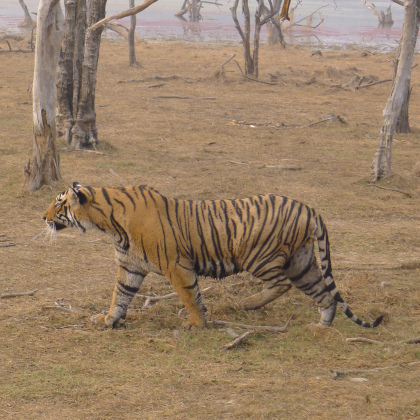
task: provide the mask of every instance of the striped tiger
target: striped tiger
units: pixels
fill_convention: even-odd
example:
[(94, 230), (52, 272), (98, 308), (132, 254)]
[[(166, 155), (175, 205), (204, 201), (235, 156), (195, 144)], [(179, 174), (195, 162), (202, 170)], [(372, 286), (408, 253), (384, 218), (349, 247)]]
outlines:
[[(119, 267), (111, 304), (108, 315), (95, 315), (92, 320), (112, 327), (125, 317), (129, 304), (139, 289), (147, 272), (153, 272), (167, 277), (190, 314), (190, 326), (204, 327), (206, 323), (205, 309), (199, 289), (197, 276), (209, 276), (219, 278), (245, 271), (263, 281), (264, 287), (262, 291), (241, 301), (240, 306), (246, 310), (257, 309), (276, 299), (290, 289), (293, 285), (314, 299), (321, 312), (320, 324), (330, 326), (335, 316), (337, 304), (352, 321), (364, 327), (376, 327), (382, 322), (382, 315), (371, 323), (363, 321), (353, 314), (337, 289), (332, 276), (328, 234), (321, 217), (314, 209), (290, 198), (272, 195), (259, 195), (245, 199), (192, 201), (165, 197), (153, 188), (146, 186), (133, 186), (121, 188), (93, 188), (74, 183), (72, 187), (57, 196), (42, 216), (50, 228), (58, 230), (68, 226), (77, 228), (84, 232), (93, 227), (113, 237)], [(314, 241), (318, 243), (321, 269), (317, 264), (314, 254)]]

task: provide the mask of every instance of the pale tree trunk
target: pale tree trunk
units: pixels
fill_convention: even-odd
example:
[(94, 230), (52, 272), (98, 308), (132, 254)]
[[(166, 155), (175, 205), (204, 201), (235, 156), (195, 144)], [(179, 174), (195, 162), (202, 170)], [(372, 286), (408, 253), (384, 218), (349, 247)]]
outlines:
[(59, 156), (56, 143), (55, 104), (55, 80), (62, 35), (64, 20), (59, 0), (41, 0), (38, 7), (34, 74), (33, 85), (33, 137), (34, 141), (33, 158), (24, 169), (25, 181), (31, 193), (44, 185), (49, 185), (54, 181), (60, 179)]
[(89, 0), (87, 9), (85, 0), (65, 0), (66, 14), (66, 29), (60, 56), (59, 69), (57, 80), (57, 113), (56, 117), (58, 133), (63, 136), (67, 144), (77, 149), (91, 147), (97, 145), (97, 136), (96, 115), (94, 105), (97, 67), (100, 43), (103, 26), (93, 31), (86, 31), (87, 27), (92, 25), (105, 17), (106, 0)]
[[(139, 64), (136, 59), (135, 48), (135, 38), (136, 20), (136, 16), (135, 14), (130, 17), (130, 27), (128, 39), (129, 47), (129, 62), (130, 66), (139, 66)], [(129, 8), (134, 8), (135, 6), (135, 1), (133, 0), (129, 0)]]
[(405, 100), (409, 91), (409, 86), (414, 53), (419, 26), (418, 18), (419, 14), (420, 0), (406, 0), (405, 5), (405, 12), (403, 29), (400, 42), (400, 48), (396, 73), (390, 95), (383, 113), (384, 117), (383, 124), (379, 137), (377, 150), (375, 154), (371, 172), (371, 179), (375, 181), (392, 175), (391, 166), (392, 146), (393, 136), (395, 132), (398, 119), (400, 115)]

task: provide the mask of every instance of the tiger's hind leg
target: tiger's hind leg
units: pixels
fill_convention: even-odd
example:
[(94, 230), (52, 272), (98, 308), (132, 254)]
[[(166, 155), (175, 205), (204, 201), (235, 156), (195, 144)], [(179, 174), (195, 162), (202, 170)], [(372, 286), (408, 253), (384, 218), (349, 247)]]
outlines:
[(321, 313), (320, 325), (330, 326), (335, 316), (337, 303), (331, 294), (330, 289), (326, 283), (316, 261), (313, 249), (313, 242), (308, 242), (299, 247), (285, 265), (285, 273), (290, 279), (293, 285), (315, 300)]
[(120, 319), (125, 319), (128, 307), (134, 297), (141, 286), (144, 276), (142, 273), (135, 271), (132, 267), (128, 268), (119, 265), (117, 276), (117, 281), (114, 288), (110, 309), (107, 315), (100, 314), (92, 316), (91, 320), (96, 323), (105, 323), (106, 326), (115, 327)]
[(281, 269), (276, 268), (265, 274), (265, 276), (261, 275), (257, 276), (260, 280), (264, 281), (264, 289), (260, 292), (244, 299), (240, 303), (240, 307), (245, 310), (250, 310), (257, 309), (269, 303), (288, 291), (292, 286), (290, 281)]

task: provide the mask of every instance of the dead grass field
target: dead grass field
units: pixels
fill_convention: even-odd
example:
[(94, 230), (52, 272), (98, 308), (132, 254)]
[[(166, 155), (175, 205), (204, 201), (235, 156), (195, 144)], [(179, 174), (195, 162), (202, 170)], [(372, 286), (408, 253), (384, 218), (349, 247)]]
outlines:
[[(242, 47), (237, 45), (140, 44), (136, 53), (144, 68), (129, 68), (126, 44), (106, 41), (102, 42), (96, 99), (99, 139), (98, 152), (70, 151), (61, 143), (61, 169), (64, 182), (29, 195), (22, 186), (22, 169), (32, 154), (32, 110), (30, 90), (34, 55), (8, 52), (0, 55), (0, 294), (36, 290), (35, 295), (0, 300), (0, 416), (4, 419), (231, 419), (404, 419), (420, 417), (420, 363), (420, 344), (394, 344), (420, 335), (420, 179), (411, 175), (412, 166), (420, 159), (420, 69), (413, 68), (411, 109), (412, 134), (396, 136), (393, 153), (394, 177), (379, 186), (403, 190), (412, 196), (370, 186), (367, 182), (390, 82), (351, 92), (332, 85), (347, 84), (354, 75), (377, 81), (392, 77), (393, 55), (357, 50), (322, 52), (322, 57), (305, 48), (261, 48), (260, 79), (278, 84), (268, 85), (244, 80), (233, 62), (227, 64), (223, 77), (215, 77), (220, 65), (235, 52), (242, 67)], [(245, 274), (218, 281), (202, 278), (201, 287), (213, 286), (204, 296), (211, 318), (254, 324), (283, 325), (290, 316), (294, 317), (285, 333), (255, 332), (235, 350), (218, 349), (232, 339), (225, 332), (211, 328), (195, 333), (183, 331), (184, 315), (179, 316), (180, 300), (164, 300), (143, 311), (144, 298), (135, 298), (124, 327), (106, 331), (88, 322), (91, 315), (108, 309), (116, 271), (112, 243), (100, 234), (65, 230), (53, 240), (40, 234), (45, 227), (40, 214), (55, 196), (73, 181), (92, 186), (152, 185), (162, 193), (180, 198), (233, 198), (268, 192), (289, 196), (318, 208), (329, 228), (336, 284), (356, 314), (370, 321), (383, 312), (385, 322), (373, 331), (359, 328), (339, 312), (332, 328), (319, 328), (317, 307), (300, 292), (293, 290), (264, 309), (245, 314), (236, 303), (260, 287)], [(140, 293), (162, 295), (173, 291), (165, 279), (150, 275), (145, 281)], [(385, 369), (349, 374), (334, 380), (330, 370)], [(330, 112), (341, 116), (348, 124), (329, 121), (313, 125)], [(385, 344), (352, 343), (345, 340), (352, 337), (372, 338)], [(300, 165), (300, 171), (281, 170), (276, 165)], [(56, 303), (74, 311), (51, 309)]]

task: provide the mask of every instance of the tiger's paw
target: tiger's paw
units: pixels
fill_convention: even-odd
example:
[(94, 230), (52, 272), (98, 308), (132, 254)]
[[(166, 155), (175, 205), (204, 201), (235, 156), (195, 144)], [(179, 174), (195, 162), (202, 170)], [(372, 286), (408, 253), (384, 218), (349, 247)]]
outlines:
[(100, 314), (94, 315), (90, 318), (91, 322), (92, 322), (99, 326), (109, 327), (113, 327), (117, 324), (118, 320), (116, 321), (108, 315), (101, 313)]
[(207, 328), (207, 324), (205, 321), (199, 322), (195, 322), (191, 321), (186, 323), (185, 323), (182, 328), (185, 331), (197, 332), (205, 328)]

